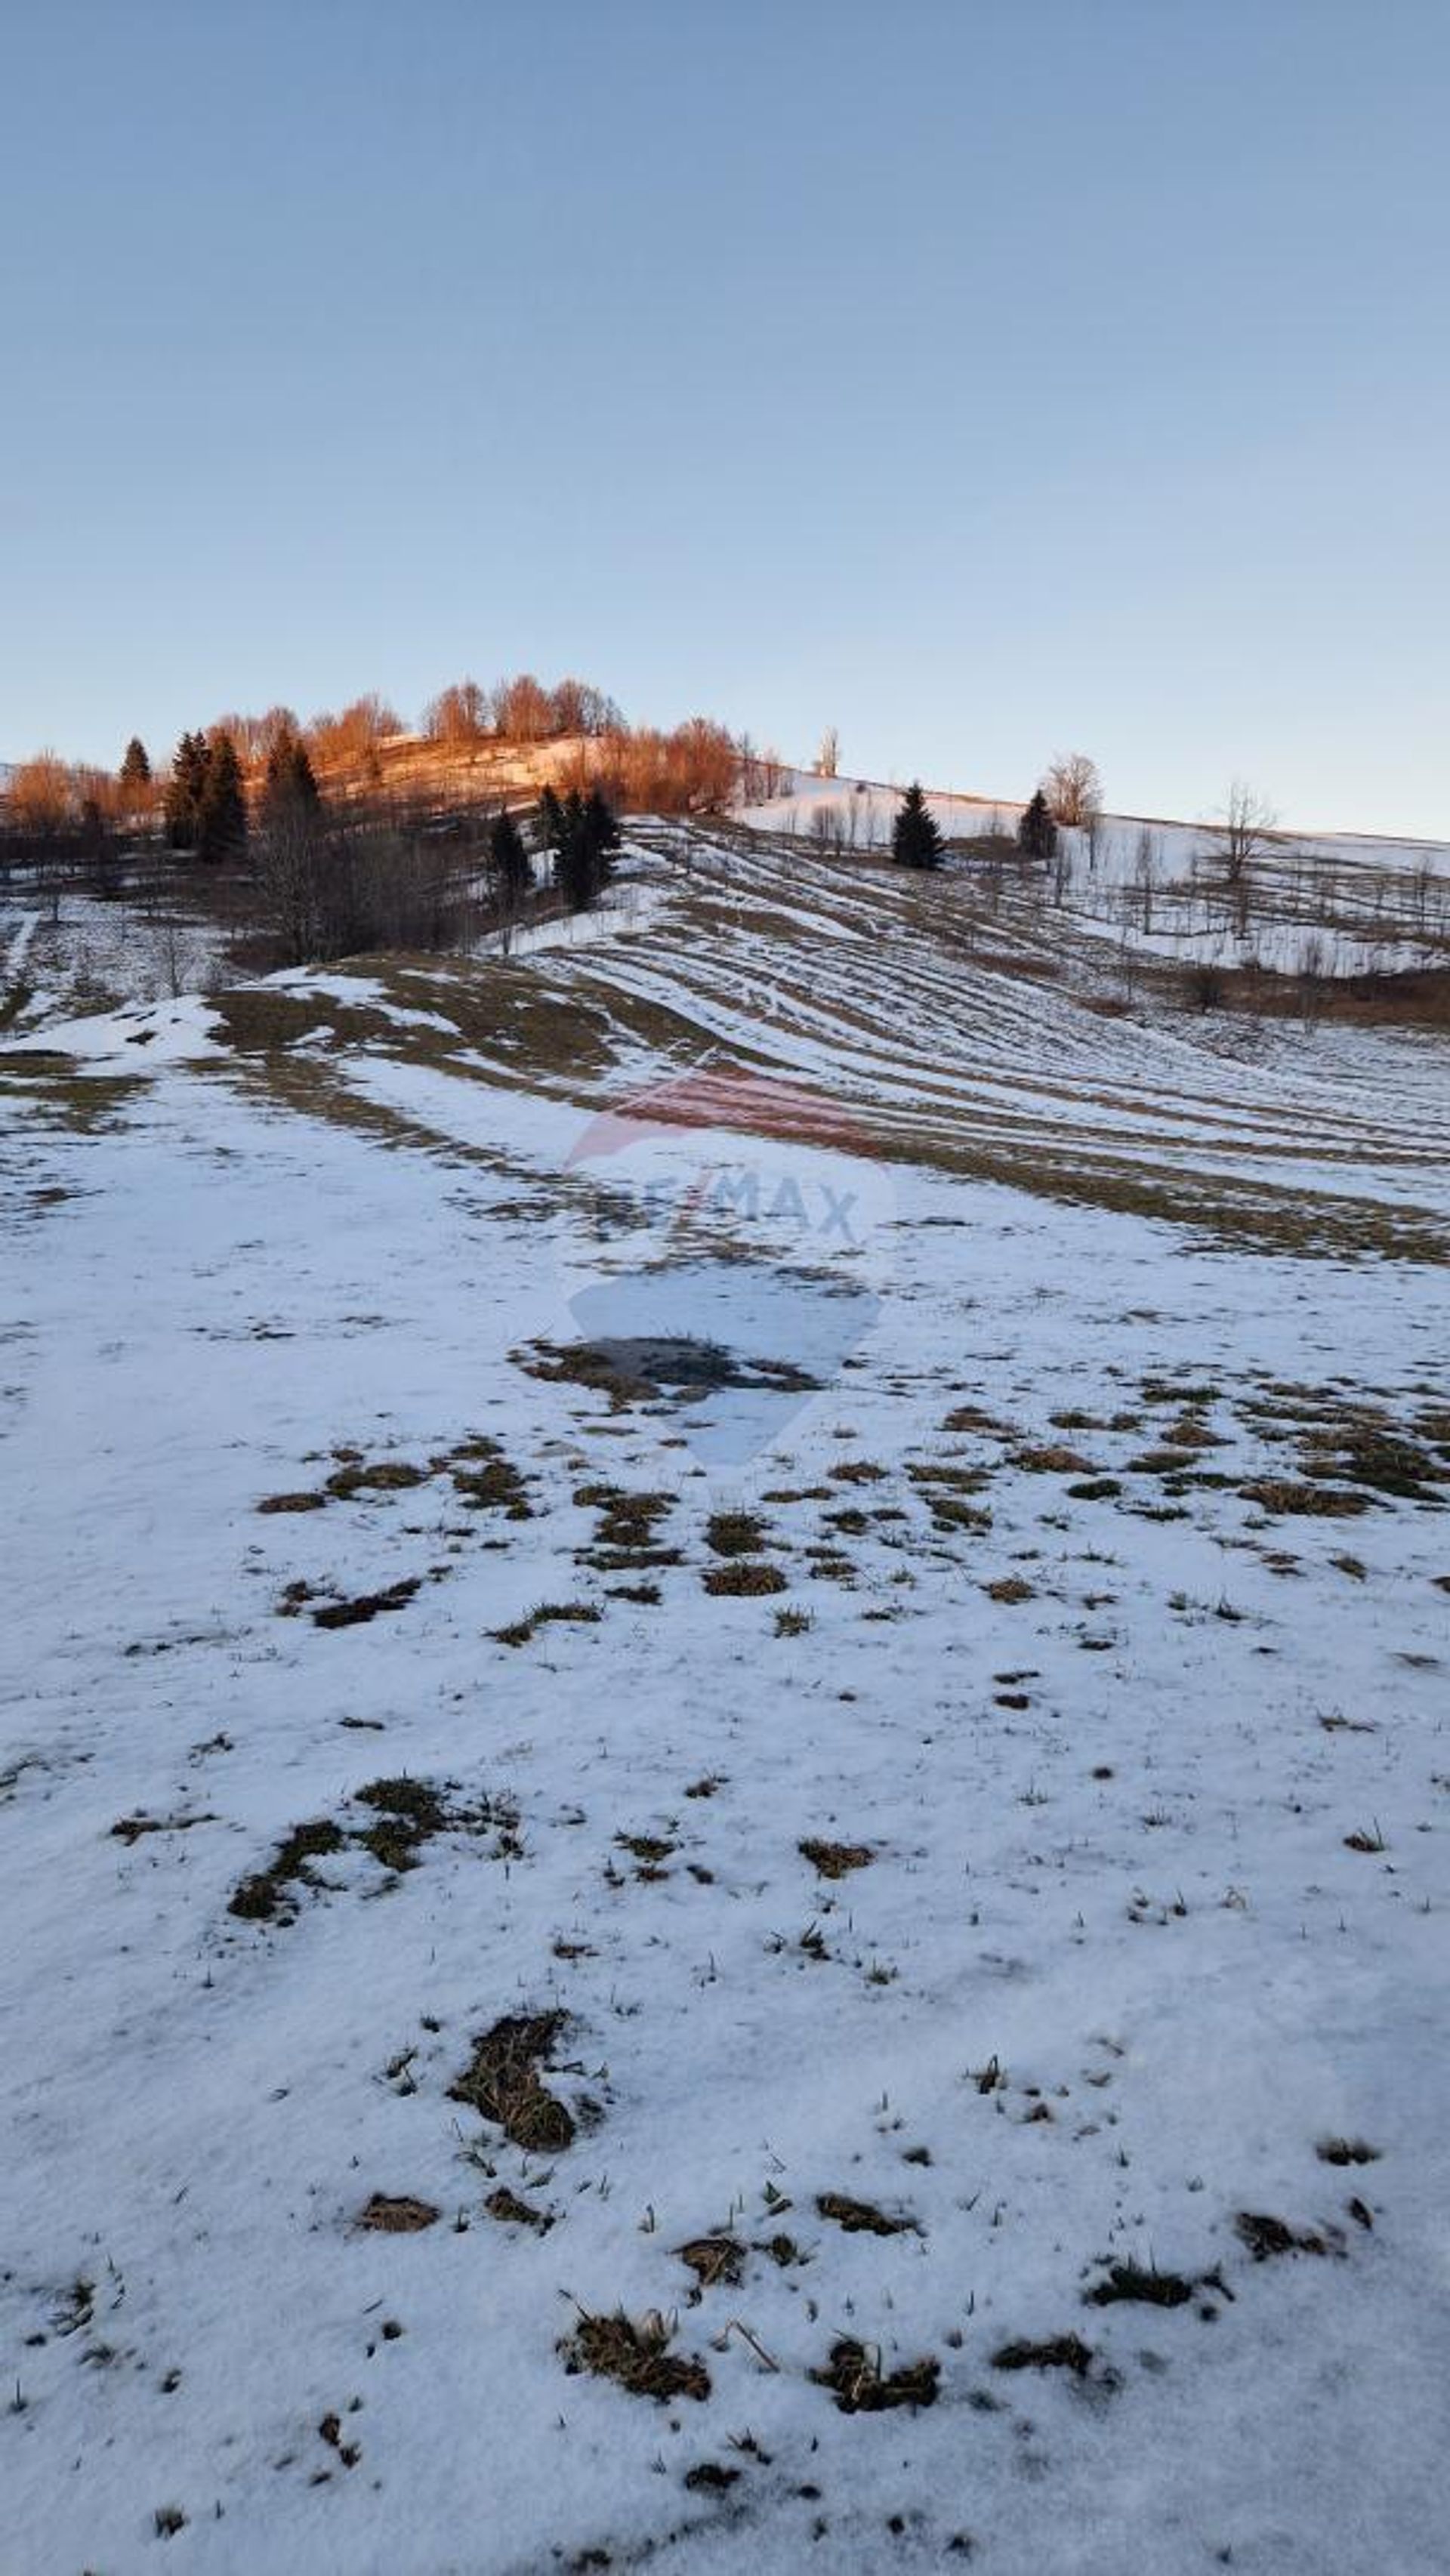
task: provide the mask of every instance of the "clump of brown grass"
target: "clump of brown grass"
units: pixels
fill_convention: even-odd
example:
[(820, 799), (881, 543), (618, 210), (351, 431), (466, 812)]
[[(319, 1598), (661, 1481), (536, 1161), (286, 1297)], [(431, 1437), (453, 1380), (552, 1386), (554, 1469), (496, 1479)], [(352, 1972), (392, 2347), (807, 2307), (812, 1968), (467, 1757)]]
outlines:
[(346, 1463), (326, 1480), (326, 1491), (336, 1499), (348, 1499), (360, 1491), (393, 1491), (414, 1489), (426, 1480), (426, 1471), (407, 1462), (382, 1460), (374, 1462), (359, 1461)]
[(787, 1588), (785, 1575), (775, 1566), (763, 1560), (736, 1559), (706, 1570), (703, 1579), (705, 1592), (718, 1597), (734, 1597), (774, 1594)]
[(839, 1879), (872, 1863), (876, 1855), (870, 1846), (836, 1842), (808, 1836), (798, 1843), (798, 1849), (823, 1878)]
[(392, 2234), (420, 2232), (437, 2223), (440, 2213), (435, 2205), (412, 2195), (395, 2196), (375, 2192), (360, 2213), (357, 2223), (362, 2230)]
[(817, 2196), (816, 2207), (820, 2215), (838, 2225), (847, 2233), (868, 2233), (882, 2237), (919, 2232), (915, 2221), (909, 2217), (892, 2217), (873, 2204), (836, 2192), (828, 2192)]
[(636, 2325), (621, 2309), (612, 2316), (582, 2312), (579, 2327), (561, 2347), (568, 2370), (611, 2378), (630, 2393), (668, 2402), (683, 2396), (702, 2402), (710, 2396), (709, 2372), (698, 2356), (674, 2356), (667, 2351), (671, 2335), (663, 2320), (652, 2313)]
[(677, 2255), (695, 2275), (701, 2291), (722, 2284), (733, 2286), (739, 2282), (746, 2248), (730, 2234), (716, 2234), (689, 2241), (676, 2249)]
[(839, 2411), (848, 2414), (883, 2411), (903, 2406), (914, 2408), (934, 2405), (939, 2392), (940, 2363), (933, 2357), (927, 2356), (888, 2375), (883, 2374), (879, 2350), (870, 2351), (856, 2338), (841, 2338), (833, 2345), (826, 2367), (810, 2372), (811, 2381), (833, 2391)]
[(710, 1515), (705, 1532), (707, 1544), (717, 1554), (726, 1558), (749, 1557), (764, 1544), (765, 1526), (758, 1516), (743, 1510), (719, 1510)]
[(992, 2357), (992, 2367), (1006, 2371), (1018, 2371), (1029, 2368), (1066, 2368), (1079, 2377), (1085, 2376), (1094, 2358), (1092, 2350), (1073, 2333), (1036, 2341), (1021, 2339), (1004, 2344)]
[(537, 2072), (537, 2062), (547, 2057), (568, 2016), (557, 2008), (539, 2015), (504, 2016), (475, 2042), (471, 2063), (450, 2089), (450, 2098), (467, 2104), (501, 2127), (511, 2142), (532, 2153), (549, 2154), (567, 2149), (576, 2134), (574, 2119), (566, 2106), (546, 2089)]

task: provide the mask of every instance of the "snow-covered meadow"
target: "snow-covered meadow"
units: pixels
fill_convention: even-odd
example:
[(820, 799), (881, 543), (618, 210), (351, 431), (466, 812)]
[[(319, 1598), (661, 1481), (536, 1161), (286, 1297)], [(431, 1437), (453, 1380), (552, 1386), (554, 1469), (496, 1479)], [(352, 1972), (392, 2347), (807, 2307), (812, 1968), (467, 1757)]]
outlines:
[(965, 875), (910, 887), (818, 848), (665, 829), (646, 836), (615, 931), (470, 968), (373, 965), (44, 1025), (0, 1055), (0, 1443), (10, 1500), (0, 1771), (9, 2093), (0, 2254), (4, 2567), (506, 2576), (557, 2567), (910, 2569), (1346, 2576), (1440, 2564), (1443, 2392), (1449, 2372), (1450, 1321), (1446, 1042), (1433, 1034), (1192, 1018), (1117, 988), (1114, 933), (1079, 914), (1045, 933), (1008, 893), (985, 926)]

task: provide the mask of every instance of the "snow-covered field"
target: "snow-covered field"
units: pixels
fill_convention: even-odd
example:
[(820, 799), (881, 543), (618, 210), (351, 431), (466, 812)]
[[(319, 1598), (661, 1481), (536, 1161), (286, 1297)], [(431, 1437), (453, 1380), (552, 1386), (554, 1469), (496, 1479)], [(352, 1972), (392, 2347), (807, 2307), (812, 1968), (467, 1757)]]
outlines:
[(0, 2565), (20, 2576), (173, 2567), (249, 2576), (518, 2576), (553, 2567), (866, 2571), (972, 2563), (996, 2576), (1427, 2571), (1442, 2564), (1443, 2393), (1450, 2370), (1450, 1859), (1450, 1203), (1443, 1037), (1189, 1016), (1113, 988), (1113, 938), (1064, 906), (1059, 975), (1010, 889), (985, 920), (966, 875), (918, 885), (764, 837), (658, 831), (614, 934), (467, 969), (377, 964), (46, 1027), (0, 1056), (0, 1446), (10, 1499), (0, 1789), (9, 2124), (0, 2187)]

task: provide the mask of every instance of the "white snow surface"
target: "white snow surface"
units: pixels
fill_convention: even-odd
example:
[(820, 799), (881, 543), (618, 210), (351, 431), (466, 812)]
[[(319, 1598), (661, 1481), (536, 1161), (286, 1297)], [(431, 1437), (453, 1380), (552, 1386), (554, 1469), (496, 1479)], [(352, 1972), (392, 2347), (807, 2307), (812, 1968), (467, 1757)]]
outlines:
[[(284, 1088), (229, 1053), (204, 1002), (46, 1030), (97, 1088), (95, 1116), (67, 1115), (36, 1054), (0, 1055), (0, 1443), (10, 1500), (0, 1764), (8, 2094), (0, 2261), (2, 2565), (19, 2576), (174, 2567), (215, 2576), (519, 2576), (554, 2567), (867, 2571), (971, 2563), (994, 2575), (1353, 2576), (1442, 2565), (1443, 2392), (1449, 2380), (1450, 1328), (1442, 1254), (1331, 1239), (1317, 1256), (935, 1166), (944, 1141), (1097, 1158), (1230, 1195), (1269, 1173), (1286, 1204), (1444, 1213), (1445, 1049), (1368, 1032), (1265, 1031), (1242, 1052), (1176, 1023), (1098, 1018), (963, 958), (935, 985), (907, 921), (859, 940), (831, 865), (779, 870), (702, 851), (683, 907), (499, 973), (607, 1023), (612, 1071), (429, 1049), (457, 977), (287, 976), (280, 988), (380, 1011), (394, 1038), (320, 1061), (306, 1043)], [(597, 1312), (611, 1331), (725, 1344), (756, 1382), (642, 1403), (546, 1373)], [(451, 2091), (501, 2016), (563, 2013), (539, 2074), (577, 2123), (567, 2148), (531, 2153)], [(1354, 1518), (1286, 1514), (1243, 1491), (1266, 1477), (1312, 1491), (1313, 1438), (1370, 1406), (1430, 1467), (1415, 1491), (1364, 1485)], [(706, 2367), (709, 2395), (660, 2402), (566, 2365), (580, 2317), (624, 2308)], [(809, 1084), (870, 1124), (797, 1142), (729, 1126), (731, 1053), (770, 1091)], [(433, 1785), (455, 1819), (397, 1872), (364, 1844), (370, 1783)], [(845, 2337), (866, 2347), (865, 2381), (931, 2358), (936, 2403), (845, 2412), (813, 2377)], [(268, 1921), (230, 1910), (297, 1825), (336, 1827)], [(659, 1564), (611, 1564), (600, 1490), (654, 1496)], [(755, 1516), (746, 1561), (778, 1568), (784, 1590), (722, 1596), (719, 1513)], [(791, 1228), (829, 1178), (856, 1202), (850, 1248)], [(1094, 2299), (1116, 2265), (1190, 2285), (1177, 2305)], [(713, 2233), (738, 2245), (738, 2277), (699, 2289), (678, 2248)], [(485, 1441), (518, 1473), (524, 1517), (468, 1489)], [(438, 2214), (416, 2234), (359, 2226), (372, 2195), (414, 2195)], [(1083, 2366), (1002, 2366), (1013, 2345), (1072, 2336)], [(904, 2224), (850, 2233), (817, 2205), (838, 2193)], [(813, 1836), (867, 1856), (835, 1879), (800, 1852)], [(1282, 2220), (1292, 2247), (1255, 2259), (1243, 2216)], [(658, 1052), (666, 1003), (696, 1027), (696, 1054)], [(649, 1087), (706, 1086), (684, 1128)], [(356, 1625), (314, 1614), (415, 1585)], [(547, 2232), (486, 2208), (504, 2188), (548, 2220)], [(544, 1603), (592, 1612), (500, 1639)], [(814, 1389), (758, 1381), (771, 1360), (808, 1368)]]

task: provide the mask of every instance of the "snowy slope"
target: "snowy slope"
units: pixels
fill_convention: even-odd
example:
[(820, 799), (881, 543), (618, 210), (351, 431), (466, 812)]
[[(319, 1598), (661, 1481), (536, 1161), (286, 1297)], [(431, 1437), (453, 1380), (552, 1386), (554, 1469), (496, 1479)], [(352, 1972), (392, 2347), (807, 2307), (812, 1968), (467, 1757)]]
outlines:
[[(12, 1510), (0, 1764), (9, 2086), (1, 2304), (6, 2568), (511, 2576), (553, 2566), (871, 2570), (971, 2561), (999, 2576), (1144, 2567), (1327, 2576), (1434, 2567), (1450, 2319), (1445, 2240), (1450, 1405), (1444, 1044), (1353, 1030), (1204, 1031), (1164, 1012), (1108, 1017), (925, 924), (916, 890), (711, 835), (659, 836), (651, 899), (610, 935), (499, 967), (342, 971), (61, 1028), (0, 1055), (0, 1440)], [(733, 1384), (568, 1373), (583, 1332), (637, 1353), (708, 1338), (734, 1355)], [(456, 2091), (499, 2021), (552, 2015), (511, 2126)], [(581, 2367), (619, 2308), (688, 2373), (663, 2401)], [(362, 2223), (375, 2195), (418, 2203), (412, 2233)]]

